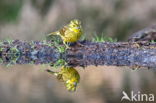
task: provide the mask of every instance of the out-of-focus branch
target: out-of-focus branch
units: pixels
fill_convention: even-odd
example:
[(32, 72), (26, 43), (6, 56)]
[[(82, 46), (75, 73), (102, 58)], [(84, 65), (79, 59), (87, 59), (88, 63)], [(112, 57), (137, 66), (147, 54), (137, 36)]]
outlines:
[(152, 41), (156, 41), (156, 25), (151, 25), (153, 26), (150, 26), (144, 29), (140, 30), (139, 31), (134, 33), (129, 37), (128, 41), (131, 42), (144, 41), (148, 41), (148, 42)]

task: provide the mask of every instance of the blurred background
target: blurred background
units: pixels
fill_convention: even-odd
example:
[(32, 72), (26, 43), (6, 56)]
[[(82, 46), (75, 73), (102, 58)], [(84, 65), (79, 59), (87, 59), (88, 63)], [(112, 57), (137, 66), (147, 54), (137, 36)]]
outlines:
[[(0, 39), (2, 40), (8, 38), (15, 39), (28, 40), (43, 40), (46, 34), (56, 30), (66, 24), (72, 19), (76, 18), (81, 20), (83, 24), (84, 32), (84, 36), (88, 39), (92, 39), (96, 35), (100, 36), (105, 35), (113, 38), (117, 38), (118, 41), (126, 41), (129, 35), (141, 29), (151, 25), (155, 24), (156, 16), (156, 0), (0, 0)], [(76, 92), (72, 93), (68, 92), (65, 88), (63, 84), (56, 80), (56, 78), (42, 71), (42, 69), (50, 68), (49, 66), (35, 65), (18, 65), (9, 67), (1, 66), (0, 69), (0, 103), (81, 103), (119, 103), (121, 99), (122, 95), (122, 91), (126, 91), (129, 95), (131, 91), (146, 93), (146, 94), (151, 93), (156, 94), (156, 71), (145, 69), (137, 70), (133, 70), (126, 67), (112, 67), (100, 66), (96, 67), (92, 66), (86, 68), (85, 70), (81, 68), (77, 68), (80, 74), (81, 78), (80, 83)]]

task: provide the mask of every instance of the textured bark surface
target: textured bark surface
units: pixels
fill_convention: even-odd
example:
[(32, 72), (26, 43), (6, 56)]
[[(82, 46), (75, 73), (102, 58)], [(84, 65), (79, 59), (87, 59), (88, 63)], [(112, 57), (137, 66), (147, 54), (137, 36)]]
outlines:
[(135, 33), (129, 38), (128, 42), (119, 42), (109, 43), (111, 42), (98, 43), (86, 41), (82, 41), (77, 43), (73, 45), (63, 53), (60, 53), (57, 48), (58, 48), (58, 44), (56, 47), (52, 42), (30, 41), (31, 42), (17, 40), (0, 42), (0, 63), (3, 64), (34, 64), (47, 64), (49, 63), (54, 64), (59, 60), (61, 59), (65, 60), (68, 65), (73, 66), (80, 66), (84, 67), (86, 66), (93, 65), (97, 66), (98, 65), (117, 66), (146, 67), (150, 67), (155, 68), (156, 66), (156, 25), (155, 25), (148, 27)]
[[(0, 48), (1, 48), (0, 55), (1, 60), (1, 64), (30, 64), (28, 63), (35, 64), (46, 64), (51, 62), (55, 62), (60, 56), (61, 54), (58, 52), (57, 51), (55, 47), (46, 45), (44, 42), (36, 41), (26, 42), (28, 41), (26, 41), (15, 40), (10, 43), (7, 41), (2, 42)], [(16, 48), (17, 50), (14, 49)]]
[[(48, 45), (42, 42), (38, 41), (29, 42), (17, 40), (12, 41), (14, 42), (9, 43), (6, 41), (2, 42), (0, 48), (1, 48), (0, 55), (1, 60), (1, 64), (27, 64), (31, 63), (36, 64), (41, 64), (54, 63), (58, 60), (60, 59), (64, 59), (68, 64), (68, 65), (77, 66), (100, 65), (117, 66), (137, 66), (152, 67), (156, 67), (156, 43), (142, 42), (121, 42), (111, 43), (107, 42), (103, 43), (95, 43), (87, 41), (83, 41), (76, 44), (72, 46), (64, 53), (59, 53), (56, 48), (52, 46), (48, 46)], [(14, 48), (18, 49), (16, 50), (12, 49)]]
[(87, 42), (82, 44), (85, 46), (78, 46), (78, 45), (71, 48), (67, 53), (67, 61), (68, 61), (70, 65), (78, 66), (97, 65), (106, 65), (111, 66), (109, 65), (120, 66), (137, 66), (152, 67), (156, 67), (156, 43), (140, 42), (136, 42), (130, 43), (126, 42), (108, 43), (109, 42), (103, 43), (97, 43)]

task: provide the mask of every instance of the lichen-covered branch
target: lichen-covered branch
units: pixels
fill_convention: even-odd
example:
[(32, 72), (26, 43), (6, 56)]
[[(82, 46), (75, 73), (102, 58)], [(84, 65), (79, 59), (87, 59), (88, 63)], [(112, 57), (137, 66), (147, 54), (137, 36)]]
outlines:
[(67, 61), (68, 61), (70, 65), (78, 66), (97, 65), (106, 65), (111, 66), (109, 65), (118, 66), (137, 66), (152, 67), (156, 67), (156, 43), (142, 42), (124, 42), (108, 43), (110, 42), (102, 43), (97, 43), (87, 42), (82, 44), (84, 45), (82, 46), (78, 46), (78, 45), (71, 48), (67, 53)]
[(9, 40), (1, 42), (0, 47), (0, 63), (3, 64), (34, 64), (46, 64), (51, 62), (55, 62), (58, 58), (60, 58), (61, 53), (57, 52), (56, 48), (54, 46), (50, 45), (48, 44), (50, 43), (43, 41), (45, 42), (37, 41), (32, 41), (28, 42), (19, 40)]
[(41, 64), (54, 63), (60, 59), (64, 59), (68, 64), (68, 65), (75, 66), (101, 65), (114, 66), (137, 66), (152, 67), (156, 67), (156, 43), (146, 42), (120, 42), (112, 43), (106, 42), (102, 43), (98, 43), (86, 41), (82, 41), (77, 43), (78, 44), (73, 45), (63, 53), (60, 53), (56, 47), (52, 45), (48, 45), (52, 43), (48, 42), (34, 41), (29, 42), (17, 40), (14, 40), (10, 42), (6, 41), (1, 42), (0, 47), (0, 60), (1, 64), (27, 64), (31, 63), (36, 64)]

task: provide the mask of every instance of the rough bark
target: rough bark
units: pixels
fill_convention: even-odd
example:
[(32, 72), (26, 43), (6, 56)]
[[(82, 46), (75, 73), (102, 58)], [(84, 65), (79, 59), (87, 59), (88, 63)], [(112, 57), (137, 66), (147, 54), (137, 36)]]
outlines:
[(110, 42), (102, 43), (98, 43), (86, 42), (88, 43), (83, 43), (83, 46), (78, 46), (78, 45), (71, 48), (67, 53), (67, 61), (68, 61), (70, 65), (79, 66), (96, 65), (121, 66), (135, 66), (152, 67), (156, 67), (156, 43), (142, 42), (126, 42), (108, 43)]
[[(152, 67), (156, 67), (156, 43), (144, 42), (118, 42), (112, 43), (106, 42), (102, 43), (98, 43), (86, 41), (82, 41), (72, 46), (64, 53), (59, 53), (57, 49), (53, 46), (49, 46), (43, 42), (37, 41), (29, 42), (17, 40), (15, 40), (10, 43), (6, 41), (2, 42), (0, 46), (1, 50), (0, 51), (1, 64), (27, 64), (31, 63), (36, 64), (41, 64), (54, 63), (58, 60), (60, 59), (64, 59), (68, 64), (68, 65), (75, 66), (102, 65), (113, 66), (135, 66)], [(12, 49), (14, 48), (18, 49), (16, 50)]]

